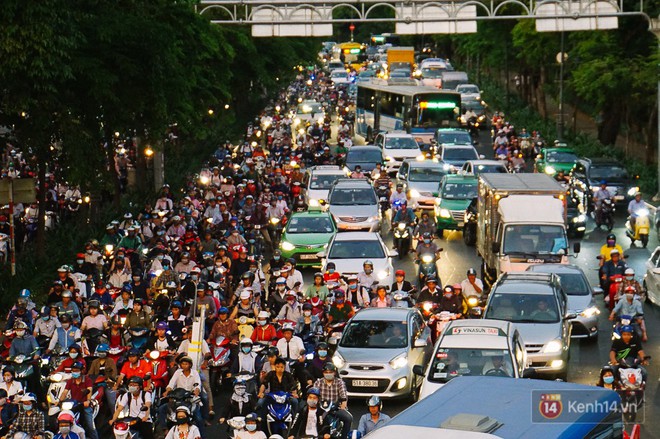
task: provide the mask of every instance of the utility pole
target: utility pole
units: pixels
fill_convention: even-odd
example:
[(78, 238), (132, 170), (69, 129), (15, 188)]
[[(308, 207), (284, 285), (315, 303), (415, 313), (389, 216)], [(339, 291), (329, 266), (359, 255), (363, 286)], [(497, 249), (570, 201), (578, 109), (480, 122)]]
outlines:
[[(658, 184), (657, 192), (653, 199), (655, 201), (660, 201), (660, 75), (657, 79), (657, 103), (656, 101), (657, 109), (657, 128), (658, 132), (657, 139), (657, 146), (656, 161), (658, 180), (657, 184)], [(654, 34), (658, 41), (658, 51), (660, 51), (660, 17), (650, 19), (650, 29)]]
[(564, 77), (564, 65), (566, 58), (564, 51), (564, 35), (565, 33), (562, 29), (561, 34), (561, 44), (560, 53), (557, 60), (560, 64), (559, 93), (559, 112), (558, 125), (557, 130), (558, 140), (563, 141), (564, 127), (564, 97), (563, 93)]

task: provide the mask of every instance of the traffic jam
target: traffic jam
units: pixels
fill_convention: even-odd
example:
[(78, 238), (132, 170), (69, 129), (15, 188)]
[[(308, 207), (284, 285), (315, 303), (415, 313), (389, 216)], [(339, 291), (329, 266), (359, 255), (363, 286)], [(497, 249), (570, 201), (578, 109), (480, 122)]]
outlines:
[[(246, 127), (243, 138), (224, 140), (180, 191), (165, 184), (157, 196), (107, 224), (55, 272), (45, 303), (36, 304), (33, 292), (21, 290), (7, 318), (0, 389), (0, 438), (43, 438), (190, 439), (220, 436), (255, 439), (397, 437), (411, 433), (429, 437), (639, 437), (640, 425), (651, 420), (646, 383), (656, 381), (647, 344), (656, 342), (643, 316), (660, 302), (660, 249), (646, 251), (655, 224), (654, 213), (621, 163), (608, 159), (578, 157), (568, 144), (519, 126), (487, 105), (480, 87), (442, 58), (399, 47), (380, 36), (373, 45), (324, 43), (316, 65), (296, 67), (296, 78)], [(114, 152), (124, 162), (130, 139)], [(594, 404), (607, 410), (571, 409)]]

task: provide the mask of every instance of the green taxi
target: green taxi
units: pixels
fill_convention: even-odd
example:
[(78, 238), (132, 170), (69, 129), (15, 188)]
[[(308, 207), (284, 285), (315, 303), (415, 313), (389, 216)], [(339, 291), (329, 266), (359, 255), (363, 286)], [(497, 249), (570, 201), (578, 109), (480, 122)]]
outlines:
[(565, 147), (554, 147), (550, 148), (545, 148), (541, 149), (540, 153), (537, 157), (535, 163), (535, 172), (544, 173), (551, 176), (556, 175), (559, 171), (563, 171), (567, 175), (576, 163), (578, 158), (572, 149)]
[(331, 214), (318, 208), (310, 207), (307, 212), (293, 213), (289, 217), (280, 242), (280, 247), (283, 258), (293, 258), (297, 261), (297, 265), (305, 267), (317, 266), (321, 266), (321, 259), (317, 257), (317, 253), (321, 252), (327, 245), (337, 232), (337, 227)]
[(472, 175), (449, 174), (444, 176), (440, 184), (439, 192), (439, 196), (436, 200), (434, 209), (436, 220), (438, 237), (442, 237), (445, 230), (462, 230), (466, 210), (473, 198), (477, 196), (477, 190), (478, 178)]

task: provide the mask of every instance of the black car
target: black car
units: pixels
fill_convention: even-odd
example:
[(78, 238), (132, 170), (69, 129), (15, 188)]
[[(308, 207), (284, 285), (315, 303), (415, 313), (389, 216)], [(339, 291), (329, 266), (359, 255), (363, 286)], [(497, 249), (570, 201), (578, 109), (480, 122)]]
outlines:
[(567, 199), (567, 211), (568, 233), (569, 238), (581, 239), (584, 237), (586, 228), (586, 216), (583, 212), (583, 208), (578, 199), (574, 197), (568, 196)]
[(352, 146), (347, 152), (345, 164), (350, 171), (355, 171), (355, 166), (359, 165), (364, 172), (371, 172), (376, 167), (376, 163), (380, 163), (383, 164), (383, 152), (378, 146), (371, 145)]
[(576, 198), (583, 207), (585, 212), (593, 210), (593, 195), (598, 191), (601, 181), (605, 181), (609, 192), (613, 197), (616, 204), (624, 204), (631, 200), (639, 189), (636, 180), (629, 175), (623, 164), (614, 159), (608, 158), (581, 158), (576, 163), (570, 173), (570, 180), (569, 185), (572, 196)]

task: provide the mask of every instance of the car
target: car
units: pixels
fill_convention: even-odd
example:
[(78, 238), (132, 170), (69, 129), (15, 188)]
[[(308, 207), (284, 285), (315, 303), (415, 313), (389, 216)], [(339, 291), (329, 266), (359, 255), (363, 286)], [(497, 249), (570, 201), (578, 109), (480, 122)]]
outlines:
[(338, 179), (331, 187), (328, 197), (329, 211), (333, 215), (339, 231), (348, 231), (365, 230), (373, 232), (380, 230), (381, 220), (381, 214), (377, 197), (373, 187), (366, 179), (345, 179)]
[[(482, 319), (474, 320), (452, 320), (443, 330), (436, 343), (431, 362), (424, 366), (414, 367), (413, 372), (424, 377), (420, 392), (420, 400), (430, 395), (442, 387), (451, 380), (460, 376), (498, 376), (516, 378), (521, 378), (526, 368), (527, 360), (524, 341), (520, 333), (514, 324), (506, 321)], [(448, 370), (448, 358), (451, 354), (459, 361), (459, 367), (453, 371)], [(501, 366), (493, 364), (493, 357), (498, 357), (502, 359)]]
[(304, 199), (308, 206), (315, 207), (327, 202), (330, 189), (333, 183), (339, 179), (347, 177), (345, 170), (338, 166), (334, 165), (318, 165), (306, 169), (303, 178), (302, 184)]
[(643, 286), (646, 291), (647, 300), (657, 306), (660, 305), (660, 245), (653, 252), (650, 257), (646, 262), (645, 267), (645, 273), (643, 281)]
[(346, 155), (345, 165), (348, 171), (355, 171), (355, 166), (360, 165), (362, 171), (369, 172), (376, 168), (376, 163), (383, 163), (383, 151), (378, 147), (374, 145), (358, 145), (350, 147)]
[(280, 246), (282, 253), (282, 257), (286, 259), (292, 258), (296, 259), (298, 266), (308, 267), (315, 266), (321, 266), (321, 259), (316, 255), (320, 250), (324, 249), (337, 232), (337, 228), (332, 216), (329, 212), (323, 211), (319, 208), (311, 208), (305, 212), (293, 213), (289, 217), (280, 242)]
[(375, 70), (364, 70), (358, 74), (357, 79), (358, 82), (368, 82), (377, 76)]
[(484, 155), (479, 155), (473, 145), (452, 145), (446, 144), (441, 146), (438, 152), (438, 157), (445, 165), (446, 169), (450, 172), (458, 172), (467, 161), (483, 159)]
[(436, 160), (432, 160), (406, 159), (401, 165), (396, 175), (396, 180), (397, 184), (402, 183), (413, 208), (430, 210), (435, 208), (435, 199), (438, 194), (439, 185), (442, 179), (448, 172), (444, 164)]
[(406, 68), (399, 68), (391, 71), (389, 77), (392, 78), (409, 78), (411, 77), (410, 70)]
[(567, 296), (567, 301), (568, 312), (576, 314), (576, 318), (572, 320), (572, 327), (571, 336), (574, 338), (587, 338), (594, 341), (598, 338), (598, 316), (600, 312), (594, 300), (594, 294), (603, 295), (603, 290), (599, 287), (591, 287), (583, 270), (575, 265), (557, 264), (537, 264), (527, 268), (527, 272), (542, 273), (551, 273), (556, 274), (559, 278), (561, 286)]
[(327, 65), (327, 71), (332, 72), (336, 70), (345, 70), (345, 67), (343, 62), (335, 59), (335, 60), (330, 61)]
[(435, 65), (440, 67), (444, 70), (455, 70), (451, 64), (448, 60), (441, 58), (427, 58), (422, 60), (420, 64), (420, 69), (426, 68), (431, 65)]
[(446, 145), (457, 146), (471, 146), (475, 144), (468, 130), (464, 129), (450, 128), (440, 128), (435, 132), (431, 142), (438, 148)]
[(422, 156), (422, 152), (414, 136), (403, 132), (392, 132), (390, 133), (379, 133), (374, 140), (374, 144), (382, 149), (385, 159), (386, 169), (389, 174), (395, 174), (398, 170), (405, 159), (410, 158), (416, 158)]
[(379, 234), (374, 232), (347, 232), (336, 234), (329, 243), (327, 248), (319, 253), (322, 260), (323, 272), (330, 262), (334, 263), (338, 272), (345, 276), (356, 274), (363, 270), (363, 264), (366, 259), (372, 261), (374, 272), (380, 284), (384, 285), (389, 289), (393, 281), (394, 273), (392, 258), (398, 256), (396, 250), (388, 249), (386, 245)]
[(461, 102), (463, 103), (474, 100), (481, 101), (481, 90), (477, 85), (473, 84), (461, 84), (456, 87), (456, 91), (461, 94)]
[(484, 318), (509, 321), (515, 324), (525, 340), (525, 348), (532, 367), (537, 374), (565, 380), (567, 374), (571, 332), (570, 319), (577, 317), (567, 313), (567, 296), (561, 286), (558, 276), (552, 274), (522, 272), (524, 273), (505, 273), (501, 275), (491, 289), (484, 312)]
[(545, 173), (551, 176), (555, 175), (560, 171), (564, 171), (565, 174), (568, 174), (574, 166), (578, 159), (578, 158), (572, 149), (564, 147), (555, 147), (551, 148), (542, 148), (535, 161), (535, 172)]
[(469, 160), (465, 162), (459, 173), (465, 175), (478, 175), (484, 173), (508, 173), (509, 171), (504, 162), (497, 160), (487, 160)]
[(420, 312), (414, 308), (367, 308), (359, 311), (347, 323), (332, 359), (346, 385), (348, 397), (368, 397), (374, 394), (384, 398), (404, 397), (414, 402), (417, 398), (421, 378), (412, 372), (413, 367), (427, 363), (431, 353), (430, 334)]
[(593, 209), (593, 194), (598, 191), (601, 181), (606, 181), (607, 188), (617, 204), (627, 204), (639, 190), (636, 179), (631, 178), (624, 166), (619, 161), (608, 158), (581, 158), (576, 163), (569, 175), (569, 187), (573, 196), (577, 197), (579, 201), (583, 206), (585, 212), (591, 212)]
[(322, 105), (318, 102), (314, 100), (305, 100), (298, 104), (296, 111), (295, 119), (299, 119), (301, 121), (306, 121), (323, 120), (325, 116), (325, 112)]
[(464, 223), (466, 210), (472, 201), (477, 195), (478, 179), (472, 175), (454, 175), (450, 174), (445, 176), (441, 182), (438, 196), (434, 210), (436, 219), (438, 237), (442, 237), (445, 230), (462, 230)]
[(330, 77), (330, 78), (335, 85), (345, 84), (349, 84), (351, 81), (351, 79), (348, 74), (344, 69), (336, 69), (331, 72)]

